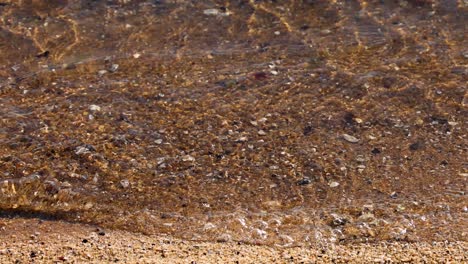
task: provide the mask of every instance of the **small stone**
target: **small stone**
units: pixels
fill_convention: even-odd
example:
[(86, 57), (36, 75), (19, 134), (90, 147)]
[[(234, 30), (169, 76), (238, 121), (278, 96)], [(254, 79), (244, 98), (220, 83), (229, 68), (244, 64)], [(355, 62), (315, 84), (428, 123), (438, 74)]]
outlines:
[(129, 187), (130, 186), (130, 182), (126, 179), (122, 180), (120, 182), (121, 187), (124, 188), (124, 189)]
[(465, 58), (468, 59), (468, 51), (465, 51), (462, 53)]
[(183, 162), (184, 161), (188, 161), (192, 162), (195, 161), (195, 158), (189, 155), (186, 155), (182, 157)]
[(376, 148), (375, 148), (371, 151), (373, 154), (377, 154), (381, 153), (380, 149)]
[(206, 15), (218, 15), (220, 11), (221, 10), (215, 9), (206, 9), (202, 12)]
[(91, 209), (94, 205), (92, 202), (88, 202), (84, 205), (84, 209), (87, 210)]
[(396, 206), (396, 210), (399, 212), (401, 212), (405, 210), (405, 207), (403, 205), (399, 204)]
[(423, 143), (418, 141), (419, 142), (412, 143), (409, 147), (410, 150), (413, 151), (419, 150), (423, 148)]
[(232, 239), (231, 235), (224, 233), (225, 234), (221, 234), (217, 239), (217, 242), (228, 242), (232, 240)]
[(75, 152), (75, 154), (79, 155), (84, 154), (90, 153), (91, 151), (95, 151), (94, 147), (93, 147), (90, 145), (82, 145), (84, 146), (80, 146), (76, 147)]
[(359, 139), (353, 136), (347, 134), (343, 134), (342, 137), (347, 141), (351, 143), (355, 143), (359, 142)]
[(263, 130), (259, 130), (258, 133), (258, 135), (262, 136), (266, 135), (266, 132)]
[(92, 105), (89, 106), (89, 110), (92, 111), (100, 111), (101, 109), (101, 107), (97, 105), (92, 104)]
[(217, 226), (212, 223), (206, 223), (204, 226), (204, 230), (208, 230), (216, 228), (216, 227)]
[(340, 185), (338, 182), (332, 181), (334, 182), (330, 182), (329, 185), (331, 188), (334, 188)]
[(248, 138), (244, 136), (239, 138), (235, 141), (240, 142), (244, 142), (248, 141)]
[(301, 186), (303, 185), (307, 185), (311, 183), (312, 181), (308, 178), (304, 178), (300, 180), (296, 183)]
[(267, 232), (261, 229), (254, 229), (254, 234), (253, 232), (254, 237), (256, 237), (262, 239), (266, 239), (268, 236)]
[(137, 59), (141, 57), (141, 54), (139, 53), (134, 53), (133, 56), (133, 58)]
[(66, 182), (62, 182), (61, 185), (63, 188), (71, 188), (72, 186), (69, 182), (65, 181)]
[(336, 214), (332, 213), (334, 214), (331, 214), (331, 217), (329, 225), (333, 227), (336, 227), (346, 225), (349, 221), (346, 217)]
[(119, 64), (112, 64), (109, 70), (112, 72), (118, 71), (116, 70), (119, 68)]
[(367, 212), (369, 213), (364, 213), (360, 216), (358, 218), (359, 221), (370, 222), (376, 219), (375, 218), (375, 217), (373, 213)]
[(284, 245), (290, 245), (295, 242), (293, 238), (291, 236), (282, 234), (280, 235), (279, 236)]
[(163, 140), (162, 139), (158, 139), (154, 141), (155, 143), (159, 145), (160, 144), (162, 144)]
[(362, 173), (366, 167), (365, 165), (358, 165), (357, 168), (359, 173)]
[(206, 15), (221, 16), (228, 16), (229, 14), (230, 13), (225, 11), (227, 11), (226, 8), (221, 9), (217, 9), (213, 8), (211, 9), (206, 9), (202, 12)]
[(98, 73), (99, 76), (102, 76), (108, 72), (107, 70), (99, 70)]

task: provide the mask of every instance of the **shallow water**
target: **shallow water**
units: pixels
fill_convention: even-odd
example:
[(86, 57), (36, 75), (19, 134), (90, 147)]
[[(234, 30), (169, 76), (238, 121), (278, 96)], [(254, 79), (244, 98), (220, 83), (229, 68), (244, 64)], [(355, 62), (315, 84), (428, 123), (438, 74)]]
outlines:
[(0, 1), (0, 207), (5, 215), (48, 217), (154, 234), (167, 233), (181, 238), (223, 241), (234, 240), (265, 244), (298, 245), (393, 240), (418, 241), (466, 240), (467, 116), (467, 59), (465, 24), (467, 13), (467, 1), (332, 1), (85, 1)]

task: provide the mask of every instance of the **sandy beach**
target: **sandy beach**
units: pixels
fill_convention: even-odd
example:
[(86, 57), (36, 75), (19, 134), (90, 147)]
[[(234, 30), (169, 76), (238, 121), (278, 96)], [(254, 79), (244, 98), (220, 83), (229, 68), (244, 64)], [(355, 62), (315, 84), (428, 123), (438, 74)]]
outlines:
[(110, 231), (80, 224), (74, 224), (57, 221), (18, 218), (16, 219), (1, 219), (0, 224), (0, 235), (2, 239), (0, 243), (0, 263), (7, 263), (465, 263), (468, 259), (466, 242), (411, 243), (397, 242), (388, 243), (331, 245), (318, 248), (304, 247), (287, 248), (255, 245), (249, 245), (233, 242), (221, 243), (217, 242), (185, 241), (163, 236), (149, 236), (123, 231)]

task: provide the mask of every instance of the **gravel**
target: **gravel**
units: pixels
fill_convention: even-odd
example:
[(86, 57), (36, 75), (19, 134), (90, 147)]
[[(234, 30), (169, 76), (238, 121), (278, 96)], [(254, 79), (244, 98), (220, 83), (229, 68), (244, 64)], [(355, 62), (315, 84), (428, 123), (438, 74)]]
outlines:
[(403, 263), (464, 263), (468, 262), (467, 242), (456, 242), (412, 243), (400, 242), (368, 244), (341, 244), (312, 247), (273, 247), (257, 245), (249, 245), (230, 241), (228, 237), (220, 237), (219, 242), (186, 241), (164, 236), (151, 236), (121, 231), (106, 231), (90, 226), (59, 221), (46, 221), (35, 219), (14, 218), (16, 219), (0, 219), (0, 263), (107, 263), (113, 262), (122, 263)]

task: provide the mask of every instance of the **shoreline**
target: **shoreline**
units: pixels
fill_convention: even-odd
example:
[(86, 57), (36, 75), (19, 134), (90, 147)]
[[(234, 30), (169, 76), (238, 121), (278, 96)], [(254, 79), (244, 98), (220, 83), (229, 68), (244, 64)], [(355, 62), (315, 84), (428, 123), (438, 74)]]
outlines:
[(403, 242), (385, 242), (374, 244), (356, 244), (332, 245), (325, 247), (298, 247), (286, 248), (258, 245), (251, 245), (234, 242), (209, 242), (189, 241), (177, 239), (166, 236), (150, 236), (118, 230), (104, 230), (88, 225), (46, 220), (18, 218), (2, 218), (0, 222), (0, 263), (107, 263), (111, 262), (122, 263), (333, 263), (361, 263), (408, 262), (412, 263), (427, 262), (461, 263), (468, 260), (468, 243), (463, 241), (455, 242), (417, 242), (413, 243)]

